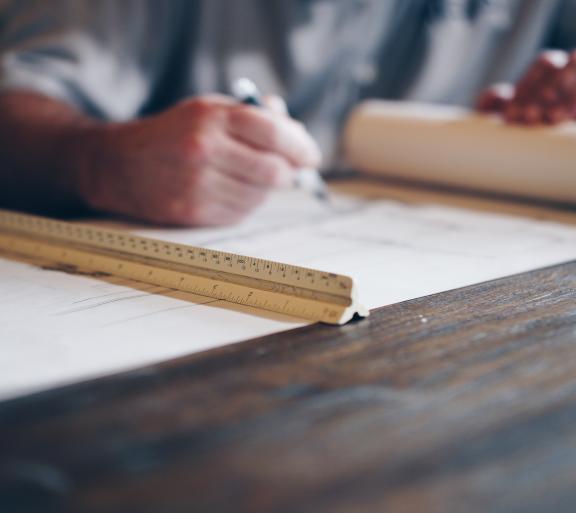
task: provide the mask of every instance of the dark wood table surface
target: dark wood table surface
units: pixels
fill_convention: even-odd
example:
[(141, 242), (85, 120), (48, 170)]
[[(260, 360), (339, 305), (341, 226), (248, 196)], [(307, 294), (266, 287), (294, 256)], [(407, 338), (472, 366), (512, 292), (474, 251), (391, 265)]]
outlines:
[(576, 509), (576, 262), (566, 264), (377, 309), (368, 319), (341, 327), (314, 325), (118, 375), (0, 403), (0, 512), (221, 513), (337, 513), (534, 512), (573, 513)]

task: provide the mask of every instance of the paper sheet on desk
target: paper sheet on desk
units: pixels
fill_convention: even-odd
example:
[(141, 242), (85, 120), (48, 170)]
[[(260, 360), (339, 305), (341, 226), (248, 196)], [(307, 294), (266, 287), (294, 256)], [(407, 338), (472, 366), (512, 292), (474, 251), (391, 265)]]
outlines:
[[(237, 226), (213, 229), (184, 229), (164, 230), (130, 227), (132, 231), (148, 236), (282, 261), (350, 275), (357, 281), (362, 303), (372, 308), (572, 259), (576, 256), (576, 227), (528, 219), (429, 205), (411, 205), (389, 200), (372, 201), (340, 196), (335, 197), (336, 207), (329, 207), (296, 191), (285, 191), (277, 194), (253, 216)], [(40, 269), (23, 263), (0, 259), (0, 399), (32, 391), (140, 366), (299, 326), (305, 322), (256, 311), (251, 308), (116, 279), (106, 280)]]

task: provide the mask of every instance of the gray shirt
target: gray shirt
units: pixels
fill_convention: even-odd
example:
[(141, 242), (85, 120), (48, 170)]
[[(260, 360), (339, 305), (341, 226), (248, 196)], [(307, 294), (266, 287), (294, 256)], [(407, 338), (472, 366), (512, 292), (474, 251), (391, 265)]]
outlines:
[(23, 89), (39, 92), (71, 104), (100, 119), (124, 120), (157, 112), (188, 96), (217, 91), (227, 93), (232, 79), (249, 75), (264, 91), (284, 95), (293, 114), (306, 123), (327, 154), (332, 154), (341, 122), (356, 100), (367, 96), (469, 105), (482, 87), (495, 81), (515, 81), (542, 47), (576, 48), (576, 0), (0, 0), (0, 90)]

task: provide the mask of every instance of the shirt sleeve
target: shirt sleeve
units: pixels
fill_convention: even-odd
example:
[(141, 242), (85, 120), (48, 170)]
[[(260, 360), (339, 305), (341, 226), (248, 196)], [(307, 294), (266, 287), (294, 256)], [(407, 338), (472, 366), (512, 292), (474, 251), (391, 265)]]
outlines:
[(154, 65), (160, 56), (159, 40), (155, 37), (153, 46), (149, 32), (153, 29), (149, 2), (124, 0), (0, 0), (0, 92), (22, 90), (37, 92), (70, 104), (94, 117), (109, 120), (125, 120), (136, 116), (150, 94), (156, 71)]
[(562, 0), (560, 6), (556, 20), (552, 27), (549, 41), (547, 46), (554, 48), (561, 48), (567, 50), (576, 50), (576, 0)]

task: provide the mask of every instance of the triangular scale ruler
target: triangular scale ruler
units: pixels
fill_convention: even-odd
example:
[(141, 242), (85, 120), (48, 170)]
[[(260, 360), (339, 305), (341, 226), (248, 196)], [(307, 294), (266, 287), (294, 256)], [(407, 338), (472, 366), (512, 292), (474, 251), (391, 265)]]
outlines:
[(350, 277), (263, 259), (147, 238), (121, 231), (84, 224), (67, 222), (0, 209), (0, 247), (6, 251), (85, 271), (98, 272), (244, 305), (308, 320), (343, 325), (357, 314), (365, 317), (369, 313), (356, 301), (354, 281)]

